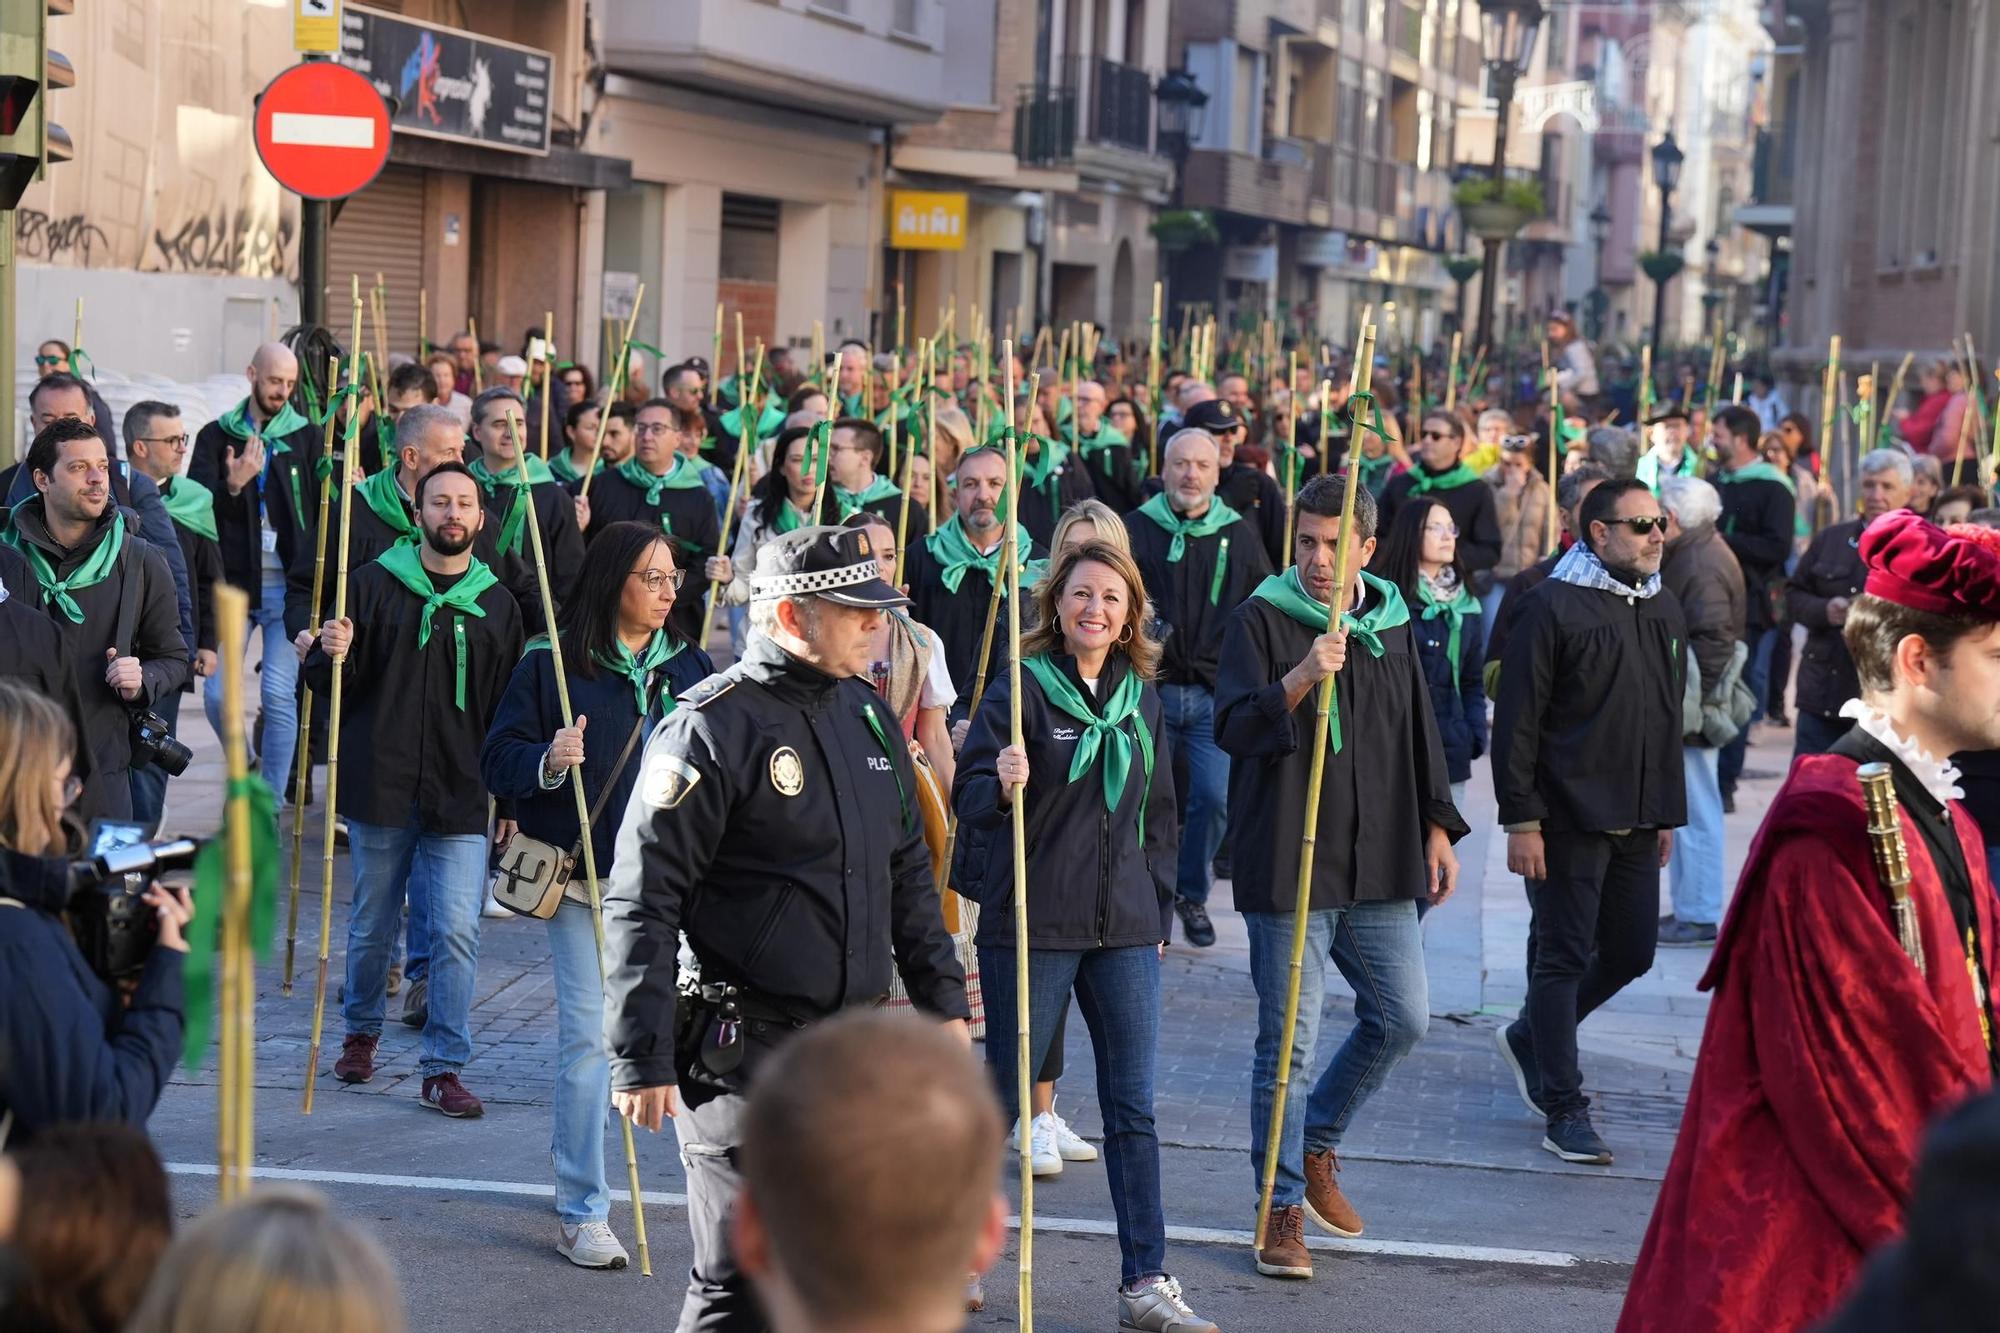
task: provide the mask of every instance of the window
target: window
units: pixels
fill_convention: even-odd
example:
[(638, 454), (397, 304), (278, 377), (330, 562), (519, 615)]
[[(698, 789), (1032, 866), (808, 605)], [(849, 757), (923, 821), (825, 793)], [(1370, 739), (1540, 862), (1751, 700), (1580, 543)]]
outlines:
[(952, 0), (943, 6), (944, 20), (942, 51), (944, 62), (944, 86), (954, 104), (970, 106), (991, 106), (995, 100), (994, 76), (997, 0)]

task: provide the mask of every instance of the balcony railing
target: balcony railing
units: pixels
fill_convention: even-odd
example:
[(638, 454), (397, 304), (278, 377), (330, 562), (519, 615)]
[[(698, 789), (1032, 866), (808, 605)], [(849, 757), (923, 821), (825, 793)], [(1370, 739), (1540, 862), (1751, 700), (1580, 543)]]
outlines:
[(1130, 149), (1142, 153), (1152, 151), (1152, 80), (1143, 69), (1098, 57), (1092, 62), (1089, 137), (1092, 142)]
[(1335, 201), (1334, 190), (1334, 171), (1335, 151), (1332, 143), (1314, 143), (1312, 152), (1311, 199), (1316, 202), (1330, 204)]
[(1055, 166), (1073, 161), (1077, 130), (1077, 96), (1074, 86), (1031, 84), (1020, 86), (1017, 94), (1015, 128), (1015, 154), (1020, 163), (1035, 166)]
[(1402, 2), (1392, 7), (1391, 20), (1392, 28), (1391, 45), (1413, 59), (1421, 60), (1421, 47), (1423, 12), (1421, 7)]
[(1756, 136), (1753, 158), (1753, 202), (1760, 204), (1783, 205), (1793, 203), (1796, 145), (1796, 137), (1787, 123), (1777, 129), (1760, 129)]

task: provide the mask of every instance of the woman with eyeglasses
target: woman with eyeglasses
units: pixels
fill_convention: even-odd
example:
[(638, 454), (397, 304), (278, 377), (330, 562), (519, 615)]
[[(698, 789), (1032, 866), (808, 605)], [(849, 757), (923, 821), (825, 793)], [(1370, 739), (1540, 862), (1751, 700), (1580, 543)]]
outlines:
[(1373, 563), (1374, 572), (1397, 586), (1412, 612), (1411, 633), (1428, 688), (1443, 747), (1454, 803), (1462, 808), (1473, 761), (1485, 755), (1488, 738), (1487, 702), (1481, 673), (1486, 653), (1482, 606), (1470, 589), (1466, 572), (1458, 553), (1459, 531), (1450, 511), (1439, 501), (1420, 495), (1411, 500), (1397, 515)]
[[(646, 733), (673, 708), (676, 696), (715, 671), (705, 652), (681, 638), (668, 620), (685, 579), (671, 544), (650, 524), (630, 521), (608, 524), (586, 551), (575, 590), (556, 622), (575, 725), (564, 727), (548, 637), (530, 640), (504, 694), (480, 756), (482, 780), (522, 834), (567, 852), (578, 846), (580, 829), (569, 770), (581, 765), (586, 802), (594, 809), (610, 786), (590, 832), (599, 882), (608, 877), (620, 821), (638, 774)], [(603, 1000), (585, 870), (580, 859), (560, 905), (547, 923), (554, 971), (559, 1045), (551, 1152), (555, 1158), (559, 1253), (581, 1268), (624, 1268), (628, 1256), (608, 1225), (609, 1197), (602, 1151), (611, 1080), (603, 1033)]]

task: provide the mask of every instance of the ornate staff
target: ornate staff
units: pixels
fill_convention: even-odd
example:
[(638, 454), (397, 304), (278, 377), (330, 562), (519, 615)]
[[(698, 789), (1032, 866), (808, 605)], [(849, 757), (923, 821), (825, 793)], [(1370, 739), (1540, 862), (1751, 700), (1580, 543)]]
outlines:
[[(299, 909), (306, 799), (311, 769), (310, 743), (313, 690), (305, 683), (302, 693), (297, 753), (285, 955), (281, 991), (287, 998), (292, 994)], [(310, 615), (319, 616), (323, 591), (332, 475), (331, 468), (320, 480), (319, 501)], [(328, 400), (322, 455), (330, 464), (333, 458), (334, 413), (332, 400), (339, 373), (338, 357), (328, 357)]]
[(601, 453), (601, 447), (613, 404), (622, 393), (627, 381), (631, 343), (646, 286), (642, 281), (637, 287), (632, 309), (629, 313), (619, 345), (614, 368), (605, 381), (597, 428), (588, 464), (584, 471), (579, 495), (586, 499)]
[[(1292, 1048), (1300, 1006), (1303, 966), (1323, 779), (1337, 673), (1329, 673), (1320, 684), (1306, 796), (1295, 905), (1286, 1014), (1279, 1048), (1277, 1078), (1266, 1149), (1254, 1244), (1261, 1251), (1266, 1239), (1291, 1070)], [(1329, 628), (1340, 626), (1345, 609), (1359, 475), (1358, 456), (1360, 431), (1359, 408), (1368, 402), (1375, 337), (1374, 326), (1364, 326), (1354, 363), (1349, 404), (1351, 437), (1335, 564), (1334, 605), (1329, 608)]]
[[(332, 921), (336, 813), (339, 767), (339, 745), (342, 725), (344, 653), (332, 655), (327, 760), (327, 783), (322, 842), (322, 882), (317, 983), (301, 1114), (311, 1115), (323, 1029)], [(346, 617), (352, 503), (353, 461), (358, 440), (358, 413), (350, 409), (341, 457), (334, 463), (340, 479), (341, 505), (336, 564), (334, 620)], [(357, 278), (353, 295), (352, 347), (360, 342), (361, 305)], [(350, 379), (355, 364), (350, 357)]]
[[(743, 363), (743, 338), (742, 317), (740, 311), (736, 318), (738, 350), (739, 426), (739, 447), (732, 472), (731, 483), (722, 521), (719, 554), (726, 556), (729, 551), (730, 527), (735, 514), (741, 484), (746, 473), (748, 455), (755, 446), (755, 423), (761, 416), (756, 406), (761, 384), (765, 348), (760, 337), (756, 344), (757, 362), (746, 385), (741, 368)], [(716, 608), (722, 597), (720, 586), (711, 589), (701, 627), (699, 642), (705, 649), (709, 639)]]
[(1867, 830), (1876, 870), (1891, 898), (1891, 918), (1900, 945), (1922, 975), (1928, 973), (1914, 905), (1909, 892), (1912, 874), (1899, 817), (1899, 805), (1894, 789), (1892, 771), (1887, 763), (1862, 764), (1857, 770), (1867, 814)]
[[(516, 451), (520, 484), (528, 494), (530, 510), (526, 524), (536, 567), (538, 590), (549, 640), (552, 667), (564, 729), (575, 725), (558, 634), (555, 605), (547, 570), (542, 535), (532, 510), (532, 490), (524, 451), (515, 419), (509, 416), (506, 423)], [(602, 988), (605, 978), (604, 935), (599, 884), (582, 766), (578, 763), (569, 770), (577, 810), (592, 923), (595, 956)], [(630, 1120), (618, 1116), (628, 1177), (628, 1190), (634, 1210), (635, 1234), (642, 1276), (652, 1275), (635, 1146)]]
[(254, 1024), (254, 978), (248, 917), (251, 876), (249, 801), (238, 789), (249, 774), (244, 724), (244, 651), (248, 618), (248, 598), (242, 590), (225, 584), (214, 589), (218, 641), (221, 651), (222, 741), (230, 792), (224, 826), (224, 885), (218, 929), (220, 945), (220, 981), (218, 1003), (218, 1084), (217, 1155), (220, 1198), (226, 1202), (247, 1193), (254, 1158), (252, 1052), (251, 1034)]

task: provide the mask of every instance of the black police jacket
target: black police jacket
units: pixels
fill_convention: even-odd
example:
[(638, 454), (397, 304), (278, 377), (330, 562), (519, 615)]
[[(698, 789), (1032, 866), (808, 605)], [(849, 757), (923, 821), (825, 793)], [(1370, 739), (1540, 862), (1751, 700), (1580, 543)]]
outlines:
[[(732, 984), (804, 1018), (883, 999), (895, 967), (917, 1007), (946, 1018), (967, 1017), (964, 976), (942, 917), (916, 801), (915, 778), (899, 725), (875, 692), (858, 679), (829, 677), (759, 636), (739, 663), (689, 690), (647, 742), (637, 788), (625, 812), (606, 893), (607, 1017), (614, 1087), (621, 1090), (681, 1083), (675, 1048), (679, 934), (685, 931), (706, 984)], [(703, 1098), (698, 1084), (683, 1093), (692, 1104)]]

